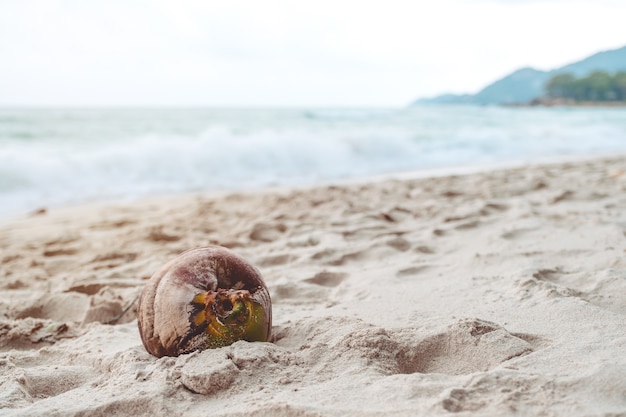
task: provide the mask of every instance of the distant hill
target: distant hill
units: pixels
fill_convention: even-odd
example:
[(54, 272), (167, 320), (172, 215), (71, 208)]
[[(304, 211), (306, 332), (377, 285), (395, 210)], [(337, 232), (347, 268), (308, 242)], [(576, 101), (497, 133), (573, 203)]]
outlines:
[(579, 78), (593, 71), (599, 70), (611, 73), (619, 71), (626, 71), (626, 46), (621, 48), (597, 53), (580, 61), (549, 71), (543, 71), (531, 68), (522, 68), (499, 80), (487, 86), (475, 94), (465, 94), (461, 95), (447, 94), (431, 98), (418, 99), (414, 104), (505, 104), (526, 103), (543, 95), (545, 83), (554, 75), (561, 73), (571, 73)]

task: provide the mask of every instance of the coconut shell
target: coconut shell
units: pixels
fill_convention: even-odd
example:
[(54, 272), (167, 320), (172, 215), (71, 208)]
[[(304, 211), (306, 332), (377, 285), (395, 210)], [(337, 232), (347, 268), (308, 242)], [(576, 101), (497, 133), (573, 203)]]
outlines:
[(171, 356), (227, 345), (237, 340), (268, 341), (271, 336), (272, 317), (270, 295), (259, 271), (245, 260), (228, 249), (218, 246), (209, 246), (189, 250), (179, 255), (167, 263), (152, 276), (140, 296), (138, 308), (138, 326), (142, 341), (147, 351), (156, 357)]

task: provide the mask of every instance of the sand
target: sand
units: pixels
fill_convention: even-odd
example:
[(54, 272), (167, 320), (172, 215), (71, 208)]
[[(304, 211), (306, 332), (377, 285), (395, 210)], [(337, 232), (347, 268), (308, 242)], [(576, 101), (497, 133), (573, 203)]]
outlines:
[[(219, 195), (198, 194), (157, 198), (124, 204), (102, 204), (58, 209), (0, 222), (0, 415), (14, 416), (121, 415), (249, 416), (434, 416), (443, 415), (626, 416), (626, 157), (504, 169), (464, 175), (386, 180)], [(219, 243), (237, 252), (260, 269), (273, 297), (274, 337), (272, 343), (237, 342), (228, 347), (159, 360), (145, 352), (138, 335), (135, 299), (151, 275), (163, 264), (185, 249)]]

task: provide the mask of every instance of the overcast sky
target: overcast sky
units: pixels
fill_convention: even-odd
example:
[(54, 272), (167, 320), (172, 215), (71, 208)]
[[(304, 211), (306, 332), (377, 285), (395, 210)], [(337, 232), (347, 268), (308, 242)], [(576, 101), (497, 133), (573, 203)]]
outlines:
[(516, 69), (526, 66), (549, 69), (573, 62), (593, 53), (626, 45), (626, 0), (423, 0), (321, 0), (309, 1), (249, 0), (0, 0), (0, 105), (81, 106), (117, 105), (228, 106), (403, 106), (416, 98), (448, 92), (473, 92)]

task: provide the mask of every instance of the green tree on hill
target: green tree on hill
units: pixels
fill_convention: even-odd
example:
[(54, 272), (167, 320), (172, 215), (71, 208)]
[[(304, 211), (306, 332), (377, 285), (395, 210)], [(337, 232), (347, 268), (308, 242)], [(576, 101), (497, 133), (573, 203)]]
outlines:
[(577, 101), (597, 101), (601, 102), (612, 101), (626, 101), (626, 72), (619, 72), (613, 75), (603, 71), (595, 71), (585, 77), (577, 78), (571, 74), (567, 73), (558, 74), (550, 78), (545, 85), (545, 93), (548, 98), (557, 99), (565, 99)]
[(614, 75), (613, 80), (613, 88), (617, 95), (616, 99), (622, 101), (626, 101), (626, 72), (619, 72)]
[(615, 94), (612, 88), (612, 78), (608, 73), (601, 71), (592, 72), (588, 77), (584, 78), (583, 77), (585, 90), (585, 99), (592, 101), (608, 101), (615, 100)]
[(555, 98), (565, 98), (572, 94), (575, 88), (576, 78), (572, 74), (568, 73), (564, 73), (562, 74), (558, 74), (549, 79), (545, 87), (546, 92), (548, 97)]

